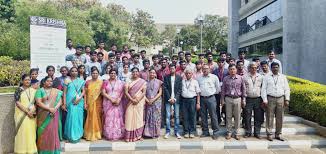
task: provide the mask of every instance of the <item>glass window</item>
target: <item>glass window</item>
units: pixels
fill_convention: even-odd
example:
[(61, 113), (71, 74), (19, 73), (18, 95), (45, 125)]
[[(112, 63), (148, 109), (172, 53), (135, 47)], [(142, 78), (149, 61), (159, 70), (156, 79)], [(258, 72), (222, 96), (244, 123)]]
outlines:
[(281, 18), (282, 16), (281, 8), (281, 4), (280, 0), (276, 0), (259, 10), (254, 13), (243, 19), (239, 22), (239, 35), (241, 35), (249, 32), (266, 25), (275, 21)]
[(282, 54), (283, 50), (282, 45), (282, 37), (280, 37), (275, 39), (274, 39), (263, 42), (262, 42), (245, 47), (238, 49), (241, 51), (246, 51), (247, 55), (248, 58), (257, 57), (259, 57), (266, 56), (270, 50), (274, 50), (276, 53), (277, 54)]

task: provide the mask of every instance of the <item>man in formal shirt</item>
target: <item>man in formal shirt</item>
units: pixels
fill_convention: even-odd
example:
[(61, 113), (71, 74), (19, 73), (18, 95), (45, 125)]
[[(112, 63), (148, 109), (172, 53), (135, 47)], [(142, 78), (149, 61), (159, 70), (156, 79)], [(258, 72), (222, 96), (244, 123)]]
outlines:
[(241, 76), (243, 76), (247, 74), (247, 68), (245, 68), (243, 61), (237, 61), (236, 64), (237, 70), (237, 74)]
[(91, 75), (91, 69), (93, 66), (97, 67), (98, 71), (99, 69), (99, 74), (103, 73), (102, 72), (102, 68), (100, 63), (96, 61), (97, 59), (97, 53), (94, 51), (93, 51), (90, 53), (91, 57), (91, 61), (87, 63), (86, 64), (86, 73), (87, 75)]
[(160, 61), (158, 55), (154, 54), (152, 57), (152, 60), (153, 64), (154, 65), (150, 66), (156, 70), (156, 72), (159, 72), (157, 71), (161, 69)]
[(229, 64), (226, 62), (227, 56), (227, 52), (223, 51), (222, 52), (221, 51), (219, 55), (220, 57), (218, 58), (224, 59), (223, 64), (224, 62), (224, 68), (227, 69), (228, 69)]
[(127, 56), (126, 57), (129, 59), (131, 59), (131, 55), (128, 48), (128, 45), (124, 45), (123, 48), (123, 52), (122, 50), (121, 57)]
[(133, 63), (130, 64), (131, 69), (135, 67), (136, 67), (140, 70), (143, 70), (144, 68), (142, 63), (140, 63), (140, 55), (136, 53), (136, 55), (135, 53), (132, 57), (133, 59)]
[(140, 53), (140, 63), (143, 64), (143, 60), (147, 59), (146, 56), (146, 50), (141, 50)]
[(260, 74), (264, 76), (267, 76), (265, 75), (270, 74), (269, 66), (267, 61), (263, 61), (260, 63), (261, 69)]
[(141, 71), (140, 72), (140, 78), (144, 79), (145, 81), (149, 81), (149, 76), (150, 62), (148, 59), (143, 59), (143, 66), (145, 68)]
[(86, 57), (86, 63), (90, 62), (90, 57), (91, 47), (88, 45), (86, 45), (85, 48), (85, 53), (83, 54), (82, 55)]
[(198, 57), (198, 61), (203, 64), (205, 63), (205, 54), (199, 54)]
[(245, 106), (246, 90), (245, 83), (243, 77), (239, 75), (237, 75), (237, 70), (235, 65), (231, 64), (230, 66), (229, 64), (229, 74), (228, 76), (224, 78), (222, 87), (221, 96), (221, 105), (225, 104), (226, 108), (226, 119), (227, 133), (226, 138), (227, 140), (231, 139), (232, 131), (232, 117), (234, 117), (234, 121), (235, 137), (236, 140), (240, 140), (240, 131), (239, 133), (240, 125), (240, 120), (241, 108)]
[(259, 57), (256, 57), (252, 58), (252, 61), (256, 63), (257, 68), (257, 72), (260, 73), (261, 71), (260, 62), (261, 64), (260, 58)]
[(264, 120), (264, 111), (262, 107), (261, 90), (262, 85), (263, 81), (263, 76), (257, 73), (257, 66), (256, 62), (253, 62), (249, 64), (249, 72), (248, 74), (244, 76), (246, 88), (247, 97), (246, 98), (246, 105), (244, 110), (245, 118), (245, 136), (243, 137), (247, 138), (251, 136), (252, 134), (252, 128), (251, 124), (252, 112), (254, 112), (254, 136), (259, 139), (261, 139), (260, 134), (261, 126)]
[(186, 78), (185, 74), (185, 70), (187, 66), (186, 63), (186, 61), (184, 60), (180, 60), (179, 63), (179, 67), (178, 65), (179, 69), (177, 69), (176, 74), (180, 75), (184, 80)]
[(280, 61), (277, 59), (276, 58), (275, 52), (276, 51), (272, 50), (268, 52), (269, 56), (268, 54), (268, 59), (266, 61), (268, 62), (269, 68), (271, 68), (271, 64), (274, 62), (277, 62), (279, 65), (279, 73), (283, 73), (282, 70), (282, 65), (281, 61)]
[(100, 52), (98, 52), (97, 55), (97, 62), (101, 65), (101, 69), (104, 70), (105, 70), (108, 63), (108, 61), (105, 61), (104, 58), (104, 53)]
[(75, 51), (77, 51), (73, 54), (67, 55), (65, 58), (66, 62), (66, 66), (69, 68), (74, 67), (72, 66), (77, 67), (81, 65), (84, 65), (87, 61), (85, 56), (83, 55), (82, 54), (83, 47), (79, 45), (77, 46)]
[(267, 109), (266, 110), (266, 127), (267, 139), (270, 141), (274, 140), (271, 138), (273, 126), (274, 118), (275, 116), (276, 122), (276, 126), (275, 139), (282, 141), (284, 141), (285, 140), (281, 137), (283, 121), (284, 113), (284, 106), (288, 106), (289, 105), (290, 97), (290, 90), (289, 86), (288, 81), (285, 75), (279, 73), (280, 64), (274, 61), (271, 65), (272, 69), (272, 73), (266, 75), (263, 81), (262, 89), (261, 92), (261, 96), (263, 100), (264, 105)]
[(203, 68), (203, 74), (198, 80), (201, 91), (200, 98), (201, 101), (200, 106), (201, 110), (202, 126), (202, 130), (203, 134), (200, 136), (203, 137), (210, 136), (208, 126), (208, 113), (210, 116), (213, 133), (212, 139), (216, 140), (218, 136), (218, 132), (219, 128), (217, 112), (216, 113), (217, 104), (216, 100), (215, 95), (219, 93), (221, 89), (219, 80), (217, 76), (213, 74), (210, 73), (210, 69), (208, 65), (204, 63)]
[(217, 68), (217, 63), (213, 61), (213, 54), (210, 52), (208, 52), (206, 53), (207, 63), (209, 67), (211, 72), (213, 72), (213, 70)]
[(104, 41), (100, 41), (98, 45), (98, 48), (94, 51), (96, 52), (98, 52), (96, 53), (102, 52), (104, 56), (104, 60), (107, 61), (108, 61), (108, 52), (103, 48), (105, 48), (105, 44)]
[[(116, 58), (115, 54), (111, 53), (107, 56), (109, 57), (108, 63), (111, 67), (113, 69), (118, 70), (118, 66), (119, 67), (117, 63), (116, 62)], [(106, 72), (104, 70), (104, 68), (102, 74), (105, 74)]]
[(165, 76), (169, 75), (170, 73), (170, 72), (167, 60), (168, 59), (164, 58), (160, 60), (160, 64), (161, 68), (157, 71), (157, 78), (162, 81), (164, 80)]
[(192, 70), (194, 73), (196, 70), (196, 65), (193, 63), (192, 63), (191, 59), (192, 61), (192, 57), (190, 52), (186, 52), (185, 55), (186, 64), (186, 68), (188, 68)]
[(198, 60), (195, 64), (196, 66), (196, 70), (193, 74), (193, 79), (194, 79), (198, 81), (199, 80), (197, 79), (203, 75), (202, 68), (203, 63), (202, 63), (199, 61)]
[(185, 71), (186, 77), (187, 78), (182, 80), (182, 91), (181, 95), (182, 97), (181, 101), (183, 106), (182, 107), (184, 131), (184, 137), (187, 138), (193, 138), (195, 137), (196, 129), (196, 110), (200, 110), (200, 88), (197, 80), (196, 80), (192, 78), (193, 72), (192, 74), (192, 69), (188, 68)]
[(244, 68), (247, 72), (248, 68), (250, 62), (244, 58), (246, 57), (245, 51), (242, 50), (238, 52), (238, 60), (235, 62), (242, 61), (243, 62)]
[(116, 54), (117, 50), (117, 45), (116, 44), (112, 44), (111, 46), (111, 50), (107, 53), (110, 54), (111, 53)]
[(66, 51), (65, 56), (75, 54), (76, 50), (77, 49), (73, 48), (73, 43), (72, 39), (67, 39), (66, 42)]
[(179, 133), (179, 116), (180, 102), (180, 98), (182, 90), (182, 78), (175, 73), (176, 67), (175, 65), (171, 65), (169, 66), (170, 72), (170, 74), (164, 77), (163, 87), (164, 91), (163, 94), (163, 98), (165, 107), (166, 119), (165, 117), (166, 123), (166, 133), (164, 137), (165, 139), (169, 138), (170, 134), (170, 124), (171, 112), (171, 108), (173, 105), (174, 111), (174, 132), (177, 138), (181, 140), (181, 136)]

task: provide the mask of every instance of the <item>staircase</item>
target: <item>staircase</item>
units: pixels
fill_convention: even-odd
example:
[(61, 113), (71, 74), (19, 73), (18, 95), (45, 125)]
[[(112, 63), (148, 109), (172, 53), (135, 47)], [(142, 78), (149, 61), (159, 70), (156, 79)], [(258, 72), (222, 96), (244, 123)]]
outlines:
[[(226, 132), (226, 128), (222, 125), (219, 132), (219, 137), (216, 141), (209, 137), (202, 138), (196, 137), (192, 139), (187, 139), (183, 138), (178, 140), (172, 134), (169, 139), (163, 139), (164, 129), (161, 132), (162, 136), (157, 139), (145, 139), (142, 141), (131, 143), (127, 143), (123, 141), (118, 142), (114, 142), (102, 140), (93, 142), (88, 142), (84, 140), (76, 144), (66, 143), (61, 143), (64, 154), (97, 153), (101, 154), (112, 153), (162, 153), (166, 152), (170, 154), (183, 152), (190, 153), (219, 153), (217, 152), (226, 153), (238, 152), (241, 153), (264, 153), (278, 153), (274, 151), (281, 151), (281, 153), (310, 153), (317, 154), (326, 152), (325, 147), (326, 149), (326, 138), (318, 135), (317, 133), (317, 129), (303, 124), (303, 119), (302, 118), (290, 115), (286, 115), (284, 119), (282, 137), (286, 139), (284, 142), (276, 140), (271, 142), (266, 140), (265, 124), (264, 123), (261, 132), (263, 139), (259, 140), (253, 137), (244, 139), (243, 137), (239, 141), (234, 139), (226, 140), (224, 136)], [(198, 134), (201, 134), (201, 129), (199, 125), (197, 125)], [(241, 134), (244, 135), (244, 130), (241, 128)], [(255, 152), (249, 152), (251, 151), (257, 151)]]

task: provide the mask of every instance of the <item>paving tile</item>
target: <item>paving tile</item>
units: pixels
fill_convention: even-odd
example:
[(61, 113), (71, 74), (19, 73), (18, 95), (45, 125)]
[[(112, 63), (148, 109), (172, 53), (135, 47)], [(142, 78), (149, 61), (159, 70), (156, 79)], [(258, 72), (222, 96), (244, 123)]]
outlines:
[(227, 150), (206, 150), (205, 149), (204, 154), (228, 154)]
[(302, 149), (295, 149), (298, 153), (303, 154), (324, 154), (324, 152), (322, 150), (315, 148), (311, 149), (304, 149), (306, 150)]
[(177, 150), (159, 150), (158, 153), (161, 154), (181, 154), (181, 152)]
[(247, 150), (242, 150), (238, 149), (234, 150), (235, 149), (229, 149), (231, 150), (227, 150), (228, 154), (249, 154), (251, 153)]
[(293, 149), (272, 149), (271, 151), (275, 154), (300, 154), (298, 152)]
[(183, 154), (204, 154), (204, 151), (202, 150), (181, 150), (180, 153)]
[(132, 142), (115, 142), (113, 143), (112, 144), (112, 150), (115, 151), (123, 151), (127, 150), (128, 151), (135, 150), (135, 147), (136, 143)]
[(135, 151), (134, 154), (158, 154), (159, 152), (155, 150), (142, 150), (138, 151)]
[(247, 150), (252, 154), (274, 154), (271, 150), (265, 149), (267, 150)]
[(180, 142), (176, 141), (158, 141), (157, 144), (157, 149), (160, 150), (180, 150)]

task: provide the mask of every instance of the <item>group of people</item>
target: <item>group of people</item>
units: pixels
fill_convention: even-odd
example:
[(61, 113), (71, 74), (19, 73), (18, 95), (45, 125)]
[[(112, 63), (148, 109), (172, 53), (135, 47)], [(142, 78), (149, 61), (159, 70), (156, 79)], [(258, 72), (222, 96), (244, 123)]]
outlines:
[[(15, 153), (60, 153), (60, 141), (64, 140), (73, 143), (79, 142), (81, 138), (91, 141), (99, 140), (103, 138), (110, 141), (122, 140), (132, 142), (148, 138), (158, 138), (161, 134), (161, 128), (165, 127), (164, 138), (169, 138), (171, 134), (171, 126), (174, 125), (174, 134), (178, 139), (185, 138), (193, 138), (198, 135), (196, 127), (199, 117), (202, 130), (200, 137), (212, 137), (215, 141), (218, 137), (219, 126), (224, 122), (227, 129), (226, 139), (230, 139), (233, 133), (235, 139), (240, 140), (239, 129), (242, 121), (245, 131), (245, 138), (253, 136), (260, 139), (261, 126), (266, 118), (266, 124), (267, 140), (272, 141), (273, 118), (276, 117), (276, 126), (275, 139), (285, 140), (281, 137), (284, 109), (289, 104), (290, 90), (286, 76), (282, 74), (280, 61), (275, 58), (275, 53), (270, 50), (268, 60), (260, 62), (260, 58), (254, 58), (252, 62), (245, 59), (245, 52), (239, 51), (237, 60), (228, 53), (220, 52), (219, 57), (216, 63), (211, 52), (198, 55), (198, 61), (192, 63), (193, 54), (182, 51), (170, 58), (160, 53), (152, 56), (150, 61), (147, 57), (145, 49), (138, 54), (124, 45), (122, 51), (118, 51), (116, 45), (111, 45), (111, 51), (106, 52), (104, 43), (100, 41), (98, 49), (92, 52), (90, 46), (73, 48), (72, 39), (67, 39), (67, 45), (66, 65), (60, 68), (61, 76), (55, 76), (56, 67), (50, 66), (46, 67), (47, 76), (39, 81), (38, 76), (38, 69), (32, 68), (29, 74), (22, 75), (21, 84), (15, 93), (15, 122), (16, 126), (15, 147)], [(209, 132), (208, 120), (210, 117), (213, 134)], [(254, 128), (253, 132), (251, 123), (252, 113), (254, 118)], [(183, 132), (179, 129), (182, 122)]]

